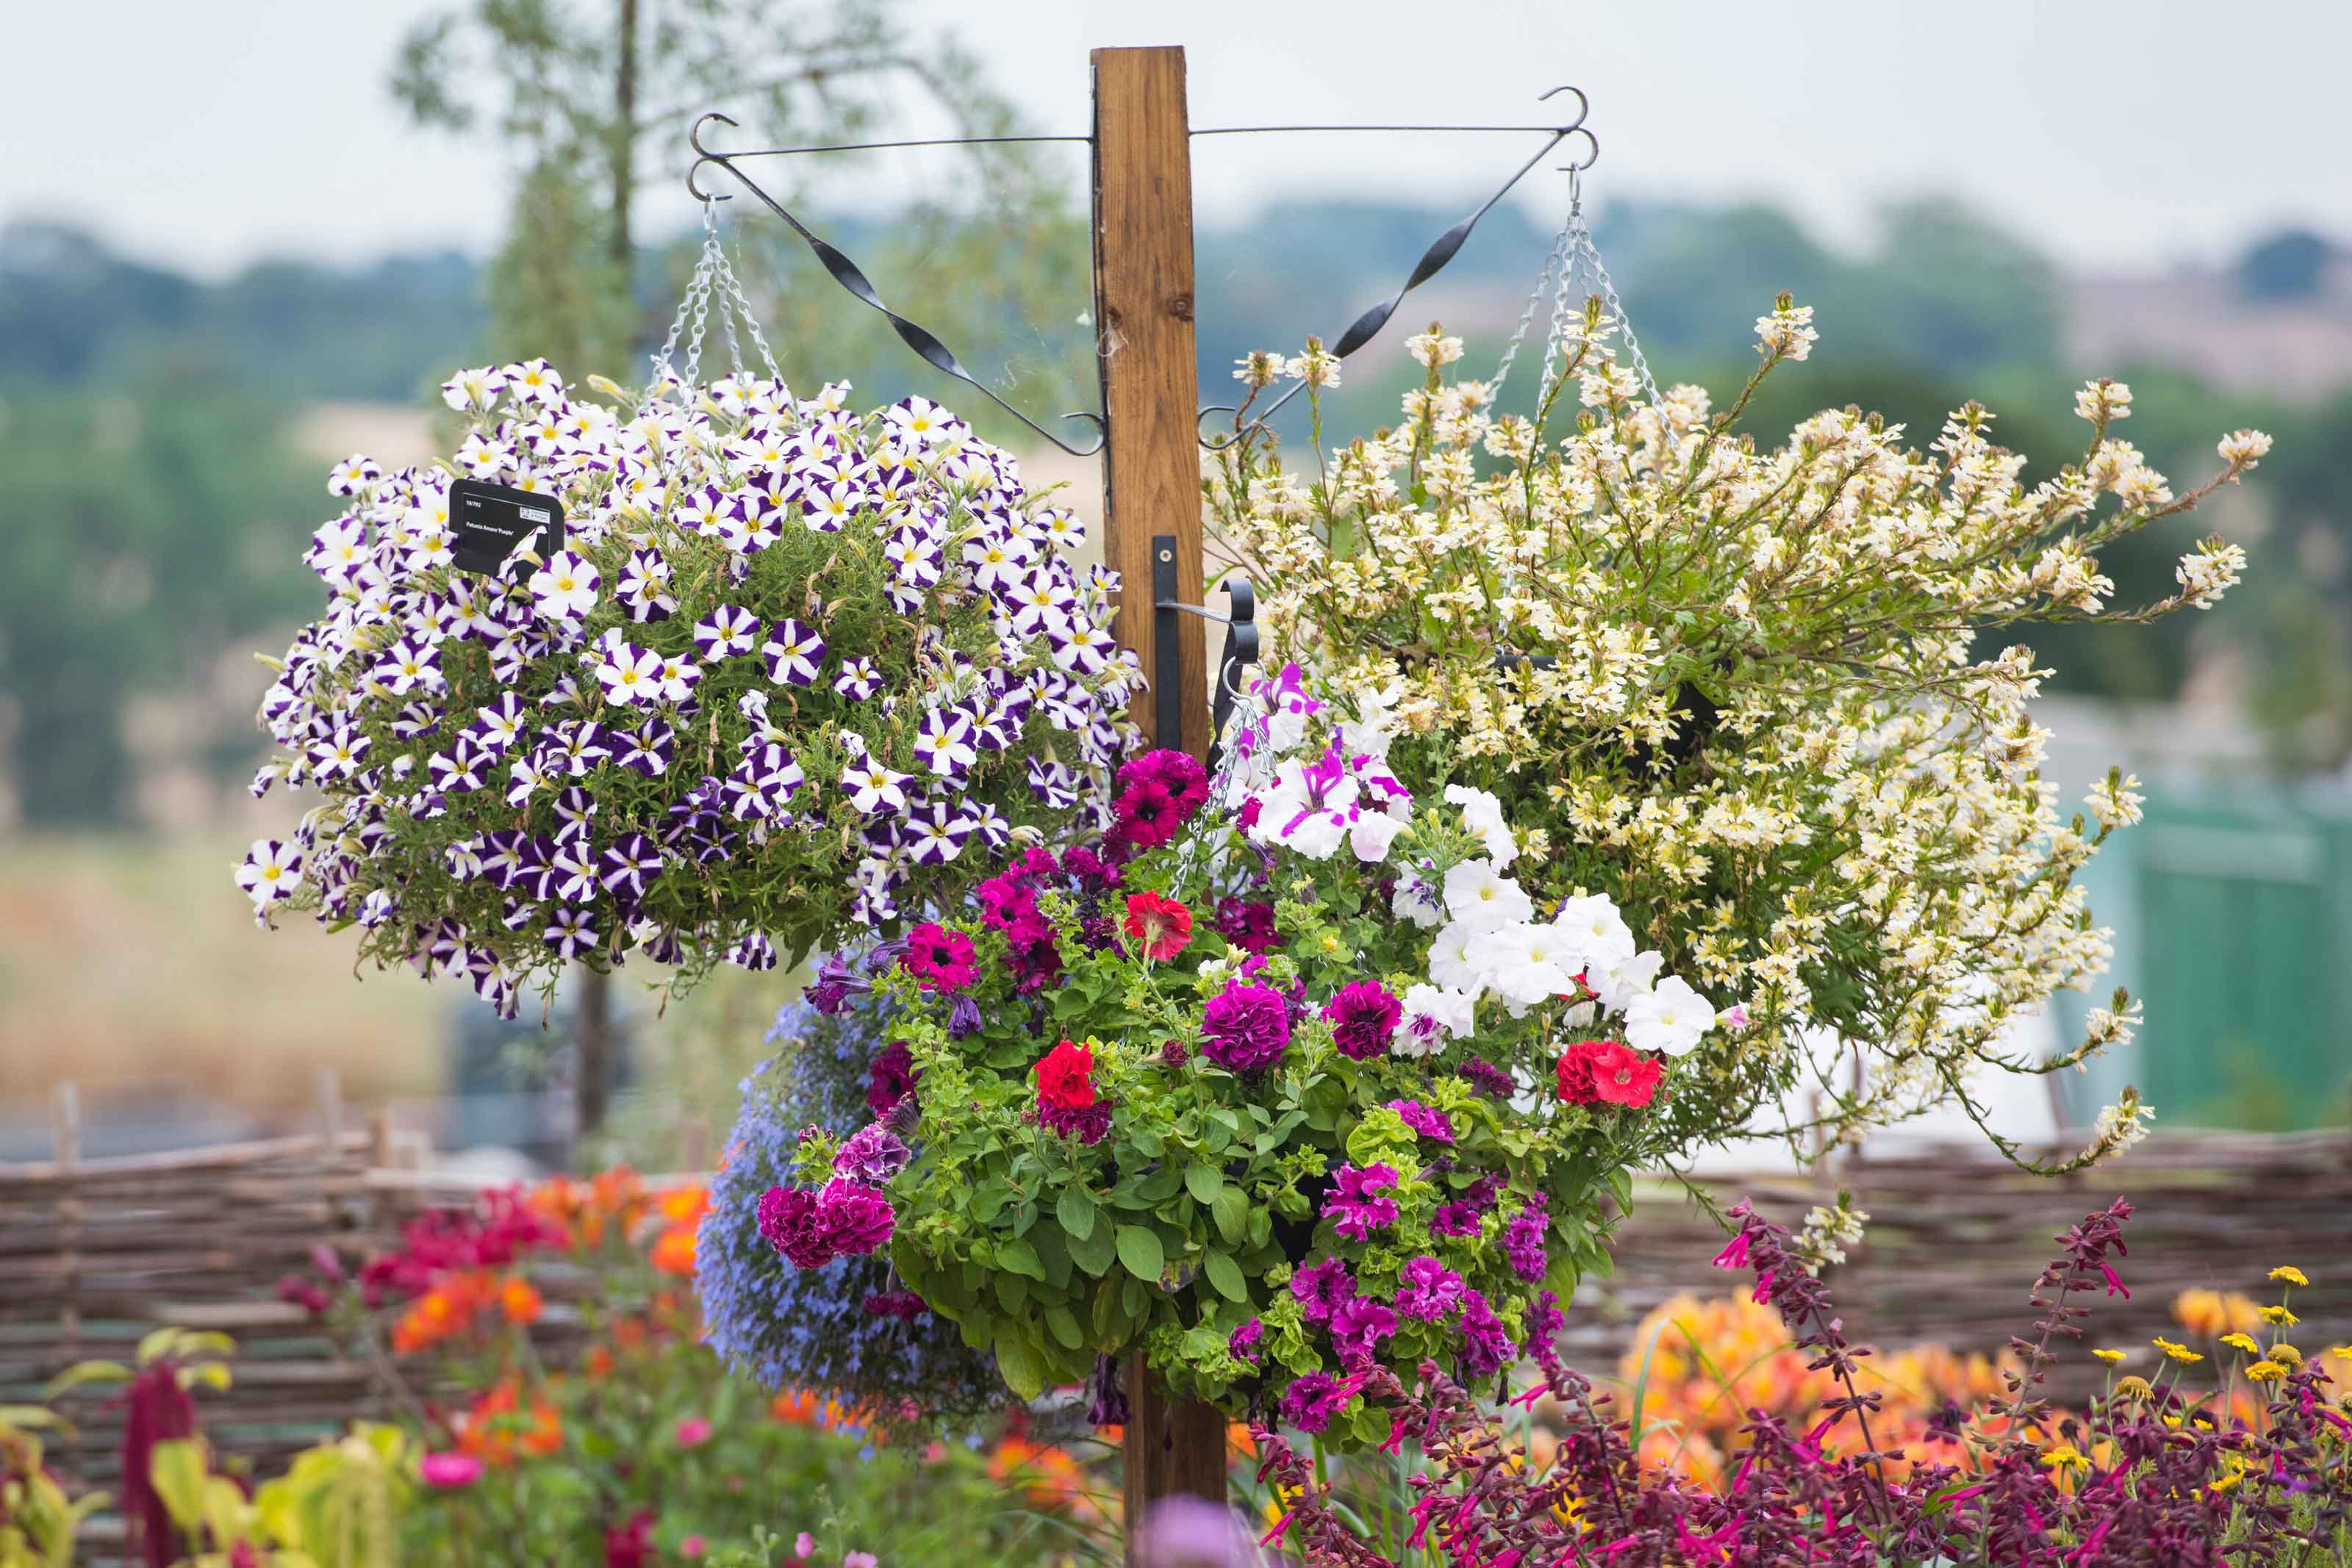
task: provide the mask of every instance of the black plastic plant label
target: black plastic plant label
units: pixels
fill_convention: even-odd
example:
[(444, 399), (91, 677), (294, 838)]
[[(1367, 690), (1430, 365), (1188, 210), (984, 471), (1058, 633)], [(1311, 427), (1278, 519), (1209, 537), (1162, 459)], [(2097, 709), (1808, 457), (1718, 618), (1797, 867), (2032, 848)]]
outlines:
[(457, 479), (449, 488), (453, 564), (462, 570), (498, 576), (523, 539), (537, 533), (532, 548), (543, 561), (562, 548), (564, 539), (562, 504), (551, 494), (520, 490), (471, 479)]

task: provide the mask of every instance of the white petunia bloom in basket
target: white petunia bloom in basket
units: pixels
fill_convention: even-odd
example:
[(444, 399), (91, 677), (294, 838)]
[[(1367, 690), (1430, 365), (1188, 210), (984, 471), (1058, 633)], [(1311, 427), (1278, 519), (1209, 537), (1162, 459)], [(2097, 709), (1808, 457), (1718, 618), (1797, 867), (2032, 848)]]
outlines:
[(1473, 931), (1486, 931), (1530, 920), (1535, 913), (1532, 900), (1517, 882), (1502, 874), (1490, 859), (1476, 859), (1461, 862), (1445, 873), (1443, 893), (1445, 908), (1451, 918)]
[(1679, 977), (1666, 977), (1647, 992), (1633, 998), (1625, 1005), (1625, 1038), (1637, 1050), (1655, 1051), (1675, 1058), (1689, 1052), (1717, 1022), (1717, 1012), (1704, 998)]

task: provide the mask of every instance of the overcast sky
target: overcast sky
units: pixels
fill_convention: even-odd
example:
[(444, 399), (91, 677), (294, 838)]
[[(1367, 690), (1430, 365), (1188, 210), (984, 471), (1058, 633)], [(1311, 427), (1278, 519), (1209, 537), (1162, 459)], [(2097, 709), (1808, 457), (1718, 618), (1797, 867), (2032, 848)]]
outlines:
[[(2352, 172), (2339, 107), (2352, 44), (2352, 5), (2341, 0), (2137, 0), (2126, 5), (2000, 0), (1960, 5), (1914, 0), (914, 0), (918, 28), (953, 25), (1042, 131), (1084, 131), (1090, 45), (1177, 42), (1189, 47), (1192, 121), (1541, 119), (1535, 95), (1562, 81), (1586, 89), (1603, 150), (1592, 197), (1769, 198), (1791, 207), (1834, 241), (1860, 243), (1877, 203), (1909, 192), (1956, 191), (2074, 267), (2139, 273), (2228, 255), (2255, 232), (2294, 221), (2352, 240)], [(40, 215), (84, 221), (131, 252), (215, 275), (263, 256), (361, 259), (394, 249), (487, 246), (513, 174), (496, 148), (409, 129), (383, 87), (396, 38), (437, 0), (120, 0), (12, 7), (6, 93), (0, 95), (0, 220)], [(1204, 140), (1196, 149), (1197, 206), (1206, 218), (1246, 217), (1288, 193), (1383, 195), (1466, 204), (1514, 166), (1525, 139), (1295, 136)], [(953, 171), (937, 153), (873, 154), (840, 202), (887, 196)], [(656, 206), (653, 220), (688, 214), (682, 192)], [(1530, 178), (1531, 198), (1556, 206), (1559, 188)], [(1082, 150), (1066, 152), (1077, 190)]]

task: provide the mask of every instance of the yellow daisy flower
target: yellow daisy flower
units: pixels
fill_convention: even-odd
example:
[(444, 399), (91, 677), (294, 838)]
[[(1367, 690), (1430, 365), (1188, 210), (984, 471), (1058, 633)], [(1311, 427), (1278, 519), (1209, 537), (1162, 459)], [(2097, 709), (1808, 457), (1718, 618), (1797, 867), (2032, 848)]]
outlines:
[(2260, 1354), (2260, 1347), (2252, 1337), (2242, 1333), (2232, 1333), (2222, 1337), (2221, 1343), (2249, 1354)]
[(2193, 1364), (2205, 1359), (2204, 1354), (2189, 1350), (2183, 1344), (2158, 1337), (2152, 1342), (2169, 1360), (2183, 1364)]
[(2120, 1349), (2104, 1348), (2094, 1348), (2091, 1353), (2097, 1359), (2111, 1365), (2119, 1364), (2124, 1360), (2126, 1353)]
[(2258, 1383), (2277, 1382), (2286, 1375), (2287, 1368), (2277, 1362), (2265, 1358), (2252, 1363), (2246, 1367), (2245, 1374), (2249, 1380)]
[(2298, 1287), (2306, 1287), (2309, 1282), (2307, 1277), (2298, 1269), (2292, 1266), (2280, 1266), (2270, 1270), (2268, 1277), (2272, 1281), (2287, 1283)]
[(2304, 1356), (2297, 1347), (2290, 1343), (2282, 1342), (2273, 1345), (2268, 1354), (2268, 1358), (2292, 1368), (2298, 1368), (2303, 1364)]
[(2062, 1441), (2053, 1445), (2043, 1453), (2042, 1461), (2046, 1467), (2053, 1470), (2072, 1469), (2085, 1472), (2091, 1468), (2091, 1461), (2071, 1444)]
[(2285, 1325), (2294, 1325), (2300, 1322), (2300, 1319), (2284, 1304), (2263, 1306), (2261, 1310), (2264, 1321), (2272, 1324)]

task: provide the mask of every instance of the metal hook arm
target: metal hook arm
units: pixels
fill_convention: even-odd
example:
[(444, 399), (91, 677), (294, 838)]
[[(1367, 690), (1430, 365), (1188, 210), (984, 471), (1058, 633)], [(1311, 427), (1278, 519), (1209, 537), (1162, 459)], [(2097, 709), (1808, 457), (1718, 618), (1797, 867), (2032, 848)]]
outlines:
[[(1580, 89), (1565, 84), (1538, 96), (1541, 102), (1565, 91), (1575, 94), (1579, 107), (1573, 120), (1549, 128), (1549, 140), (1512, 173), (1482, 204), (1432, 242), (1402, 286), (1390, 298), (1364, 311), (1341, 333), (1329, 352), (1336, 359), (1344, 360), (1380, 333), (1407, 295), (1443, 269), (1462, 247), (1479, 221), (1538, 164), (1570, 136), (1583, 136), (1590, 144), (1590, 154), (1573, 168), (1590, 168), (1598, 156), (1598, 141), (1584, 126), (1590, 100)], [(1248, 428), (1263, 428), (1266, 420), (1294, 399), (1307, 384), (1303, 380), (1289, 388), (1255, 415)], [(1202, 445), (1212, 451), (1223, 451), (1237, 443), (1246, 432), (1238, 430), (1223, 439), (1202, 438)], [(1207, 405), (1199, 415), (1240, 412), (1239, 405)]]
[(1096, 435), (1092, 444), (1081, 447), (1066, 443), (1008, 403), (970, 372), (949, 348), (929, 330), (887, 307), (866, 275), (846, 255), (819, 236), (737, 167), (729, 153), (706, 147), (700, 140), (703, 125), (714, 119), (733, 127), (735, 120), (714, 111), (698, 119), (688, 141), (698, 157), (688, 174), (688, 188), (700, 201), (730, 200), (727, 194), (704, 193), (693, 177), (706, 162), (724, 170), (800, 236), (834, 280), (855, 298), (887, 317), (898, 338), (931, 366), (970, 385), (1034, 434), (1071, 455), (1084, 457), (1101, 452), (1108, 435), (1103, 415), (1083, 410), (1061, 415), (1062, 420), (1085, 420), (1094, 426)]

